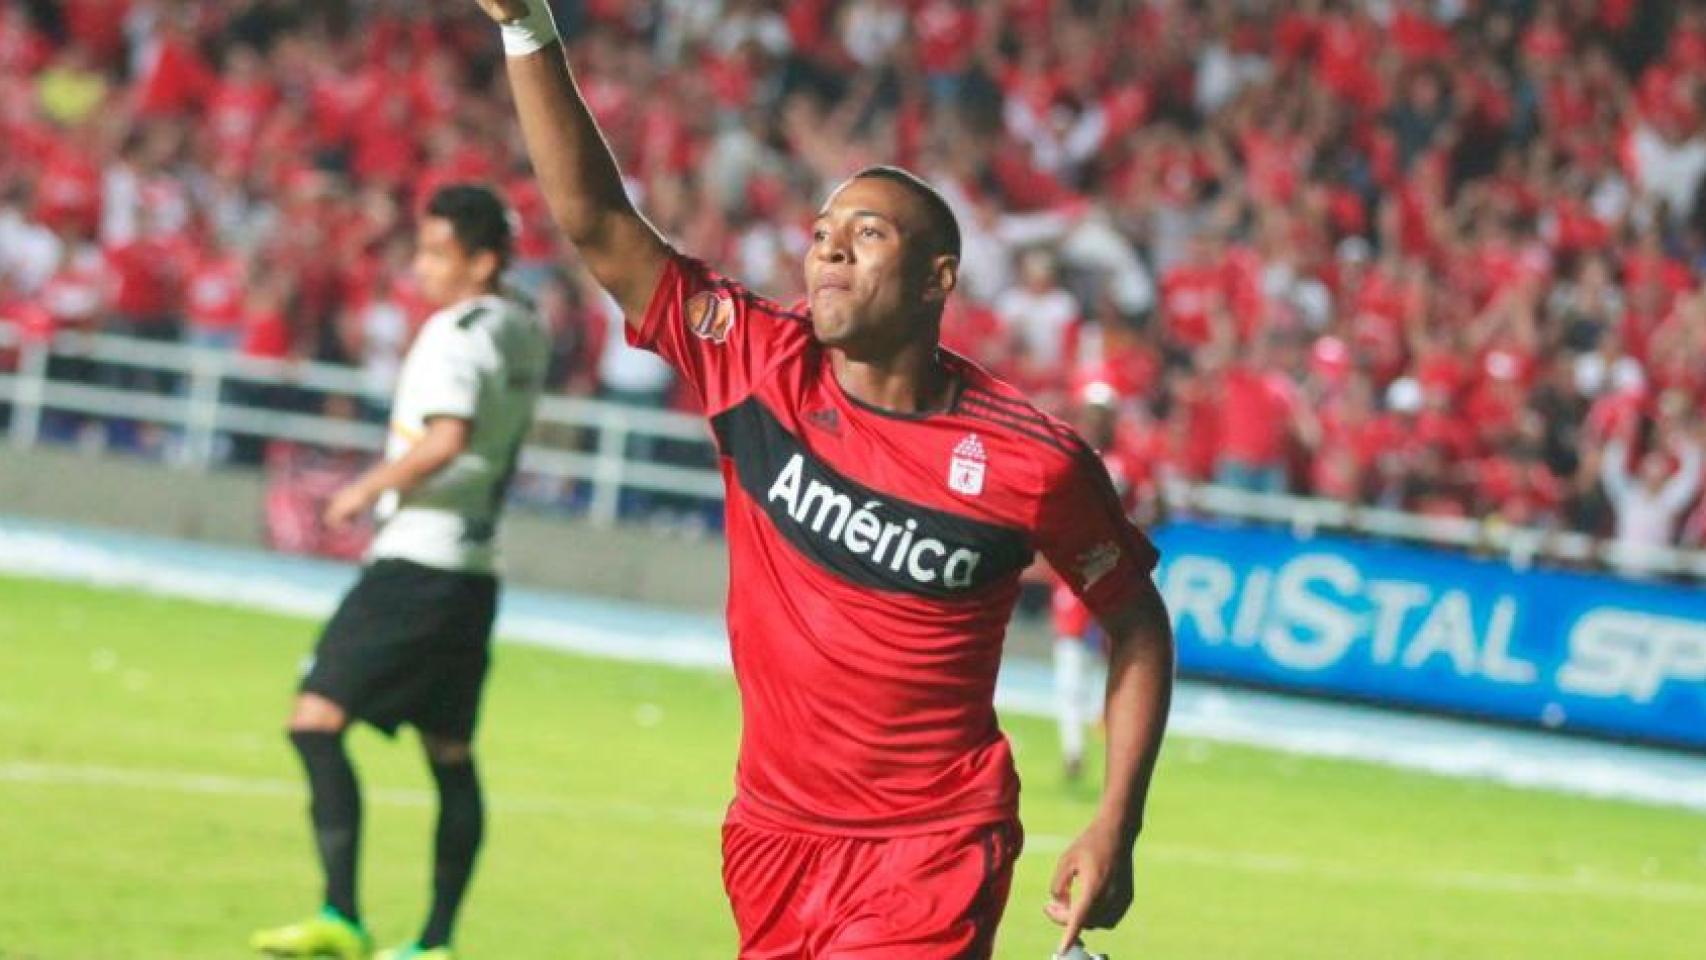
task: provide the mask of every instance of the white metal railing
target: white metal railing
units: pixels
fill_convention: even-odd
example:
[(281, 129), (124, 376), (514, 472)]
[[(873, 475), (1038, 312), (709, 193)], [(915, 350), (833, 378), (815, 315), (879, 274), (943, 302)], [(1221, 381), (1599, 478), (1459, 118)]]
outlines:
[[(380, 403), (389, 401), (360, 370), (335, 365), (250, 358), (225, 351), (106, 335), (65, 333), (46, 343), (24, 339), (11, 327), (0, 326), (0, 350), (17, 350), (17, 372), (0, 372), (0, 402), (10, 403), (10, 444), (24, 449), (39, 442), (44, 413), (53, 411), (155, 424), (178, 432), (174, 462), (188, 469), (207, 470), (217, 465), (218, 437), (237, 434), (377, 453), (387, 433), (379, 424), (312, 413), (293, 412), (243, 404), (225, 388), (229, 384), (298, 389)], [(548, 395), (540, 400), (533, 437), (522, 453), (522, 471), (590, 485), (589, 513), (596, 522), (613, 523), (619, 516), (622, 489), (633, 489), (719, 502), (723, 484), (717, 470), (630, 458), (630, 437), (711, 446), (710, 432), (701, 418), (670, 411), (644, 409), (584, 398)], [(134, 368), (181, 378), (173, 394), (58, 379), (48, 376), (51, 358), (77, 358), (112, 368)], [(564, 443), (565, 438), (591, 445), (589, 450)]]
[[(0, 403), (10, 403), (9, 441), (18, 448), (37, 444), (44, 412), (49, 410), (158, 424), (179, 431), (177, 464), (200, 471), (216, 466), (220, 435), (241, 434), (340, 448), (379, 451), (386, 430), (374, 423), (246, 405), (231, 398), (227, 383), (296, 388), (383, 403), (389, 401), (360, 370), (336, 365), (256, 359), (221, 351), (116, 336), (64, 333), (47, 343), (25, 339), (9, 326), (0, 325), (0, 350), (18, 353), (17, 372), (0, 372)], [(1635, 549), (1576, 532), (1517, 527), (1467, 518), (1439, 518), (1319, 498), (1253, 493), (1220, 486), (1172, 482), (1163, 487), (1163, 500), (1168, 511), (1281, 525), (1306, 538), (1318, 531), (1339, 531), (1436, 545), (1504, 558), (1519, 569), (1541, 562), (1609, 568), (1642, 574), (1706, 578), (1706, 552), (1663, 548)], [(534, 434), (520, 461), (524, 472), (590, 485), (590, 518), (606, 525), (618, 520), (623, 488), (711, 501), (723, 498), (722, 480), (716, 469), (630, 458), (630, 437), (710, 446), (710, 434), (702, 418), (671, 411), (643, 409), (584, 398), (552, 395), (541, 398)], [(176, 375), (183, 381), (173, 394), (49, 378), (49, 359), (56, 356)]]
[(1286, 527), (1299, 537), (1309, 537), (1319, 531), (1342, 531), (1382, 539), (1410, 541), (1502, 558), (1519, 570), (1543, 563), (1576, 567), (1604, 568), (1635, 576), (1679, 576), (1706, 579), (1706, 552), (1668, 547), (1646, 547), (1620, 543), (1579, 532), (1523, 526), (1465, 517), (1436, 517), (1315, 497), (1257, 493), (1210, 484), (1174, 482), (1163, 485), (1163, 503), (1173, 512), (1245, 520)]

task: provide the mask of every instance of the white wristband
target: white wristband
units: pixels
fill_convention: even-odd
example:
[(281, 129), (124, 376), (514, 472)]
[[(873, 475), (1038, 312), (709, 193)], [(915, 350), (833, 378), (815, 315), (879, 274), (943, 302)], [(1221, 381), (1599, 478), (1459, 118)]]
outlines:
[(559, 38), (548, 0), (526, 0), (529, 11), (526, 16), (518, 20), (506, 22), (500, 25), (502, 41), (506, 56), (513, 57), (526, 56), (546, 47)]

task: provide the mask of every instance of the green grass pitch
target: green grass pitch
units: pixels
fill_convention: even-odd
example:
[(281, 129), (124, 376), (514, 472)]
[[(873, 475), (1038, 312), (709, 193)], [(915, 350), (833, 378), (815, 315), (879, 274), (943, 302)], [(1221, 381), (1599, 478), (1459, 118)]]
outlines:
[[(0, 959), (145, 960), (241, 957), (250, 930), (311, 912), (317, 888), (297, 767), (280, 730), (296, 671), (317, 627), (308, 621), (129, 593), (0, 578)], [(1697, 959), (1706, 939), (1706, 819), (1694, 814), (1499, 787), (1177, 738), (1168, 743), (1140, 853), (1138, 902), (1123, 928), (1090, 940), (1118, 960), (1272, 958)], [(739, 709), (732, 681), (722, 674), (609, 662), (508, 645), (499, 650), (479, 744), (492, 807), (488, 838), (457, 942), (465, 958), (731, 958), (734, 935), (720, 889), (717, 821), (730, 792)], [(362, 874), (365, 912), (383, 942), (412, 936), (427, 904), (430, 782), (408, 733), (393, 744), (365, 730), (353, 738), (369, 804)], [(999, 943), (1000, 958), (1045, 958), (1055, 940), (1040, 910), (1054, 855), (1093, 810), (1094, 790), (1062, 785), (1050, 725), (1015, 717), (1006, 723), (1021, 762), (1028, 841)]]

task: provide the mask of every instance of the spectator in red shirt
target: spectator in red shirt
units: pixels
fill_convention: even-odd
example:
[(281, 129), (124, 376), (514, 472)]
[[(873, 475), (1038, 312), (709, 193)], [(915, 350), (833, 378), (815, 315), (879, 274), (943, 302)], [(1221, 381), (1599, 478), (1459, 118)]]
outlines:
[(155, 232), (153, 218), (145, 211), (140, 235), (104, 249), (111, 286), (108, 292), (110, 314), (106, 326), (108, 332), (153, 340), (174, 340), (178, 338), (180, 319), (178, 312), (181, 280), (171, 238)]
[(1403, 440), (1396, 422), (1381, 415), (1376, 405), (1373, 385), (1366, 376), (1356, 374), (1351, 376), (1324, 408), (1310, 473), (1310, 488), (1317, 494), (1350, 503), (1364, 502), (1375, 489), (1376, 472), (1381, 459), (1400, 446)]
[(35, 219), (51, 227), (70, 226), (93, 234), (99, 221), (101, 208), (101, 176), (92, 126), (88, 126), (72, 136), (50, 140), (44, 165), (40, 169), (35, 191), (36, 204)]
[(208, 95), (217, 86), (217, 76), (200, 55), (194, 38), (180, 21), (188, 11), (171, 7), (153, 20), (154, 32), (136, 48), (133, 66), (137, 79), (135, 87), (135, 108), (141, 116), (159, 118), (179, 114), (204, 103)]
[(244, 300), (249, 271), (243, 257), (235, 251), (203, 246), (184, 281), (185, 318), (187, 322), (187, 341), (194, 346), (225, 351), (234, 350), (242, 338), (245, 315)]
[[(990, 367), (1012, 370), (1030, 355), (1030, 375), (1068, 390), (1087, 376), (1112, 382), (1165, 416), (1146, 434), (1157, 458), (1180, 476), (1212, 477), (1226, 445), (1269, 463), (1275, 438), (1230, 417), (1210, 344), (1293, 339), (1300, 324), (1333, 358), (1309, 370), (1244, 370), (1229, 382), (1235, 405), (1272, 413), (1279, 381), (1335, 417), (1348, 389), (1417, 394), (1416, 407), (1375, 419), (1405, 425), (1369, 464), (1357, 429), (1335, 425), (1292, 471), (1303, 490), (1447, 512), (1481, 509), (1543, 520), (1507, 467), (1535, 409), (1594, 404), (1576, 418), (1589, 438), (1645, 412), (1662, 390), (1706, 400), (1697, 357), (1706, 336), (1681, 318), (1700, 285), (1701, 110), (1706, 15), (1685, 3), (1661, 36), (1645, 37), (1640, 3), (1458, 4), (1449, 20), (1428, 0), (1393, 0), (1388, 20), (1366, 4), (1303, 2), (1250, 12), (1179, 4), (1138, 5), (1109, 30), (1093, 16), (1114, 6), (1041, 0), (809, 0), (775, 13), (756, 1), (710, 6), (608, 0), (580, 35), (584, 90), (666, 233), (782, 282), (765, 264), (795, 256), (821, 188), (858, 166), (918, 153), (969, 222), (961, 317), (950, 320), (949, 339)], [(258, 256), (291, 303), (242, 329), (254, 352), (357, 361), (362, 353), (336, 334), (393, 235), (406, 228), (412, 197), (442, 179), (508, 181), (523, 224), (518, 280), (533, 289), (562, 283), (556, 244), (511, 125), (498, 127), (504, 84), (484, 84), (491, 36), (475, 10), (414, 15), (359, 4), (345, 25), (316, 5), (134, 4), (125, 0), (62, 0), (66, 38), (37, 32), (15, 4), (0, 13), (0, 185), (24, 183), (31, 223), (86, 234), (100, 224), (122, 310), (81, 308), (90, 278), (64, 270), (35, 294), (49, 311), (89, 323), (126, 315), (184, 312), (192, 340), (231, 323), (229, 258)], [(1095, 303), (1111, 274), (1161, 278), (1159, 295), (1125, 281), (1117, 324), (1144, 317), (1143, 349), (1121, 352), (1116, 325), (1100, 308), (1075, 346), (992, 335), (996, 304), (1017, 286), (1017, 254), (1037, 246), (1062, 263), (1062, 288)], [(111, 105), (71, 128), (53, 123), (34, 91), (74, 42), (90, 50)], [(200, 219), (218, 236), (192, 258), (142, 235), (145, 208), (167, 236)], [(1572, 471), (1564, 516), (1598, 530), (1581, 483), (1587, 464)], [(1568, 431), (1546, 430), (1546, 461), (1560, 465)], [(1517, 376), (1489, 378), (1487, 363), (1508, 353)], [(182, 312), (170, 263), (186, 259)], [(1514, 290), (1524, 301), (1520, 323), (1506, 317)], [(406, 289), (385, 300), (412, 315)], [(1043, 314), (1007, 311), (1027, 326)], [(749, 229), (756, 212), (776, 229)]]
[[(5, 274), (0, 274), (0, 372), (11, 372), (17, 368), (19, 353), (19, 343), (27, 341), (39, 343), (50, 339), (53, 333), (53, 318), (47, 308), (34, 298), (25, 297)], [(10, 408), (0, 402), (0, 424), (10, 421)]]
[(1219, 243), (1206, 233), (1197, 233), (1187, 247), (1185, 259), (1166, 272), (1161, 282), (1161, 307), (1163, 328), (1171, 342), (1184, 349), (1194, 349), (1209, 343), (1228, 322), (1225, 277), (1219, 261)]
[[(1260, 336), (1228, 363), (1212, 355), (1204, 364), (1210, 370), (1227, 363), (1215, 381), (1219, 415), (1217, 432), (1219, 449), (1214, 476), (1216, 484), (1261, 493), (1284, 493), (1289, 489), (1288, 470), (1292, 443), (1305, 428), (1305, 416), (1295, 383), (1278, 363), (1268, 336)], [(1224, 354), (1224, 346), (1209, 347), (1208, 354)]]
[(54, 49), (52, 42), (35, 27), (25, 6), (21, 4), (7, 4), (0, 8), (0, 75), (28, 76), (42, 68), (51, 57)]
[(247, 46), (237, 46), (228, 51), (225, 67), (206, 104), (206, 133), (210, 137), (215, 155), (225, 162), (247, 164), (252, 160), (260, 133), (278, 98), (278, 92), (266, 74), (265, 63), (260, 54)]
[(982, 15), (975, 6), (954, 0), (923, 0), (914, 4), (913, 27), (918, 38), (919, 63), (926, 75), (932, 96), (939, 103), (952, 102), (959, 92), (963, 75), (968, 71), (982, 41)]

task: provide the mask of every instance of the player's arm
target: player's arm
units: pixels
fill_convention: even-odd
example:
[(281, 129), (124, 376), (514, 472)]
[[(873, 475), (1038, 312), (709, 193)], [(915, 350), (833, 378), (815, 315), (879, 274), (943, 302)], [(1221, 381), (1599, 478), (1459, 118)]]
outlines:
[(545, 0), (477, 0), (483, 11), (504, 27), (507, 71), (529, 156), (555, 224), (575, 246), (591, 273), (622, 307), (628, 324), (638, 330), (670, 256), (670, 248), (628, 199), (615, 159), (576, 85)]
[(1109, 640), (1109, 672), (1106, 699), (1106, 780), (1097, 813), (1089, 828), (1062, 854), (1052, 884), (1048, 915), (1064, 927), (1061, 952), (1066, 952), (1084, 928), (1112, 927), (1126, 914), (1134, 896), (1133, 851), (1142, 828), (1145, 803), (1164, 734), (1173, 685), (1175, 653), (1171, 626), (1161, 597), (1148, 576), (1141, 576), (1131, 599), (1115, 610), (1097, 617)]
[(1109, 675), (1106, 700), (1107, 762), (1105, 789), (1093, 821), (1059, 858), (1044, 912), (1063, 929), (1061, 953), (1069, 951), (1082, 929), (1112, 926), (1123, 917), (1133, 899), (1133, 849), (1143, 824), (1144, 807), (1165, 728), (1173, 683), (1174, 649), (1169, 617), (1151, 577), (1159, 556), (1153, 545), (1132, 523), (1100, 456), (1073, 436), (1073, 455), (1046, 479), (1036, 532), (1038, 546), (1074, 593), (1094, 615), (1109, 639)]
[(334, 528), (343, 526), (370, 509), (387, 490), (407, 493), (450, 464), (467, 448), (470, 422), (460, 417), (434, 416), (427, 420), (423, 437), (397, 459), (381, 463), (341, 490), (332, 498), (324, 513), (325, 524)]

